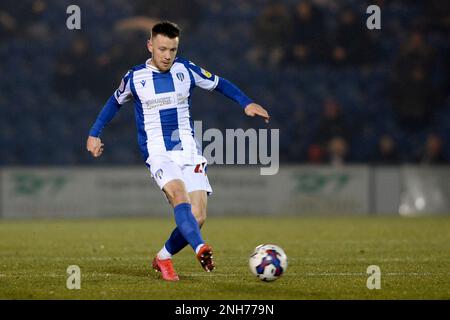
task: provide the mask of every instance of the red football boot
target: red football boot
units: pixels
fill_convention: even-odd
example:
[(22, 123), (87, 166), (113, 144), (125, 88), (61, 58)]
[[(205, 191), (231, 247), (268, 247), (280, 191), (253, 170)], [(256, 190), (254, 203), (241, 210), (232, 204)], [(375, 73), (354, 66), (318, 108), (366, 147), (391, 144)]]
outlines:
[(158, 272), (161, 272), (162, 277), (164, 280), (171, 281), (177, 281), (180, 279), (179, 278), (173, 267), (172, 260), (170, 259), (166, 259), (162, 260), (160, 259), (156, 256), (153, 261), (152, 264), (153, 269)]
[(212, 249), (209, 245), (205, 244), (200, 248), (200, 249), (198, 253), (197, 254), (197, 258), (199, 261), (202, 267), (206, 272), (210, 272), (215, 269), (215, 265), (213, 259), (213, 254)]

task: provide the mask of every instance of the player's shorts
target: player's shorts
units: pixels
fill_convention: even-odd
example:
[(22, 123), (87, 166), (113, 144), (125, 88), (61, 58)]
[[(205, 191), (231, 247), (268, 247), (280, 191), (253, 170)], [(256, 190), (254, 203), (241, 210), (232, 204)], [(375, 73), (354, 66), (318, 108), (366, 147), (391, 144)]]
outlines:
[(152, 177), (158, 185), (161, 190), (170, 181), (176, 179), (182, 180), (186, 187), (188, 193), (190, 192), (202, 190), (206, 191), (208, 195), (212, 194), (212, 189), (209, 183), (206, 171), (207, 169), (207, 163), (205, 158), (199, 159), (199, 163), (194, 164), (190, 161), (183, 161), (183, 157), (173, 156), (173, 154), (168, 153), (150, 157), (147, 161)]

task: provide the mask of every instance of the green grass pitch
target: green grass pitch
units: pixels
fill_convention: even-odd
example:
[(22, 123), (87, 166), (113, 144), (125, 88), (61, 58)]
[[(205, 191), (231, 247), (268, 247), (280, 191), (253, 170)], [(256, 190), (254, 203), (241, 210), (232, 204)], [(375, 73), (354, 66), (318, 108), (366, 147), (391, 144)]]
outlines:
[[(174, 220), (149, 218), (107, 219), (0, 221), (0, 299), (249, 299), (450, 299), (450, 217), (444, 216), (431, 218), (371, 217), (309, 217), (305, 218), (285, 217), (209, 217), (203, 229), (204, 239), (214, 247), (217, 269), (211, 273), (203, 272), (192, 251), (189, 246), (173, 259), (181, 281), (174, 283), (164, 282), (150, 267), (153, 256), (159, 250), (174, 226)], [(276, 282), (266, 283), (255, 278), (248, 269), (248, 258), (254, 247), (262, 243), (275, 243), (286, 250), (289, 265), (285, 274)], [(68, 265), (78, 265), (81, 270), (81, 290), (66, 289)], [(378, 265), (381, 270), (381, 289), (369, 290), (366, 285), (369, 276), (366, 272), (369, 265)]]

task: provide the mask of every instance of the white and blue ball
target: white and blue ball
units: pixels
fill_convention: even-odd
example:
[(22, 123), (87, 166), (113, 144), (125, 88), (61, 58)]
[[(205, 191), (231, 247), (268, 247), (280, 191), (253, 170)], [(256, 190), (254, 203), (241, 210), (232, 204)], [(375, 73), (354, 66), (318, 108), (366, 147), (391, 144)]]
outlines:
[(277, 279), (283, 275), (287, 268), (287, 257), (283, 249), (276, 245), (272, 244), (263, 244), (256, 247), (251, 255), (249, 259), (249, 265), (251, 272), (261, 280), (264, 281), (273, 281)]

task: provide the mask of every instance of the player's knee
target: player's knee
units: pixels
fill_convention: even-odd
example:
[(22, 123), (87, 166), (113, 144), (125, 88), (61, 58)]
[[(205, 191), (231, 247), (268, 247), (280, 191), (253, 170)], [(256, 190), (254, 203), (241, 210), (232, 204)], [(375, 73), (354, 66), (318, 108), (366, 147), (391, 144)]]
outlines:
[(172, 200), (171, 202), (174, 207), (180, 204), (185, 203), (190, 203), (190, 201), (188, 196), (186, 192), (180, 191), (175, 191), (173, 194)]
[(176, 188), (171, 188), (166, 190), (166, 194), (170, 203), (171, 203), (173, 207), (174, 207), (182, 203), (190, 203), (190, 200), (188, 195), (184, 188), (178, 188), (174, 187)]

